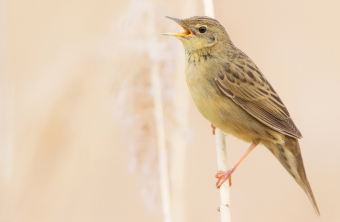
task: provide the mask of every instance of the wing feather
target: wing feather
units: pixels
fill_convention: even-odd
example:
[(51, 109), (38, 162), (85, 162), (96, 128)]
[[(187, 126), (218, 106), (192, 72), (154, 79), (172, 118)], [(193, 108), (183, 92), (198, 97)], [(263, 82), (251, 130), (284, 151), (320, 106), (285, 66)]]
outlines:
[(259, 69), (256, 66), (243, 52), (239, 52), (237, 59), (221, 64), (215, 79), (218, 86), (223, 93), (233, 99), (234, 102), (240, 106), (259, 121), (277, 131), (295, 138), (302, 138), (302, 135), (293, 122), (287, 109), (278, 95)]

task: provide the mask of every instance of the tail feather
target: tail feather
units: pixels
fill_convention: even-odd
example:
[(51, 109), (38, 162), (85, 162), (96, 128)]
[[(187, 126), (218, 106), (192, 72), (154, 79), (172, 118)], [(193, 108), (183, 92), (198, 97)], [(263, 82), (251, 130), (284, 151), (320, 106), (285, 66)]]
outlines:
[(280, 162), (288, 172), (295, 180), (300, 186), (304, 190), (313, 206), (315, 211), (318, 216), (321, 216), (314, 196), (306, 175), (302, 158), (299, 144), (297, 139), (285, 135), (285, 144), (276, 144), (270, 141), (261, 141), (274, 155)]

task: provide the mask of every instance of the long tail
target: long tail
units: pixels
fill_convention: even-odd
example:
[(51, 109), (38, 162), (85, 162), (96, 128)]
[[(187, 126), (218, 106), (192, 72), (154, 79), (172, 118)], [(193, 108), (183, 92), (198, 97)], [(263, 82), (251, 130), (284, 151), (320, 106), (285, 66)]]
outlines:
[(304, 167), (303, 160), (301, 154), (300, 147), (297, 139), (287, 136), (286, 135), (285, 140), (286, 141), (284, 145), (278, 144), (268, 141), (261, 141), (274, 155), (280, 162), (288, 172), (295, 180), (300, 186), (304, 190), (312, 204), (317, 215), (320, 216), (320, 213), (315, 199), (310, 185), (307, 178)]

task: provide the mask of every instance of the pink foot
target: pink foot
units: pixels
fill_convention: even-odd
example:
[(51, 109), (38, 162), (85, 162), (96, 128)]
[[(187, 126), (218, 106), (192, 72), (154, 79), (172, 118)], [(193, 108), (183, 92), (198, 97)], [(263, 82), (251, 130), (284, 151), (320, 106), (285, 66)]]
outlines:
[(211, 123), (211, 127), (213, 130), (213, 135), (215, 135), (215, 131), (216, 127), (212, 124)]
[(229, 178), (229, 188), (232, 185), (231, 180), (231, 176), (234, 171), (234, 169), (232, 168), (227, 171), (225, 171), (219, 170), (215, 176), (215, 177), (219, 179), (218, 180), (216, 184), (216, 187), (219, 189), (224, 182)]

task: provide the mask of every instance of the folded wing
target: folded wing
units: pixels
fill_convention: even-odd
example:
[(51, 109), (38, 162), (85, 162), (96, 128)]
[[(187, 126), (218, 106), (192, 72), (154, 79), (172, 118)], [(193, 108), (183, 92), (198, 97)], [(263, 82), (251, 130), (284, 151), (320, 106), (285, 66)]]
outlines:
[(233, 101), (262, 123), (275, 130), (282, 133), (295, 138), (302, 138), (302, 136), (292, 120), (288, 111), (278, 95), (261, 72), (256, 66), (244, 53), (240, 52), (237, 59), (221, 64), (215, 78), (216, 83), (223, 93), (233, 99)]

